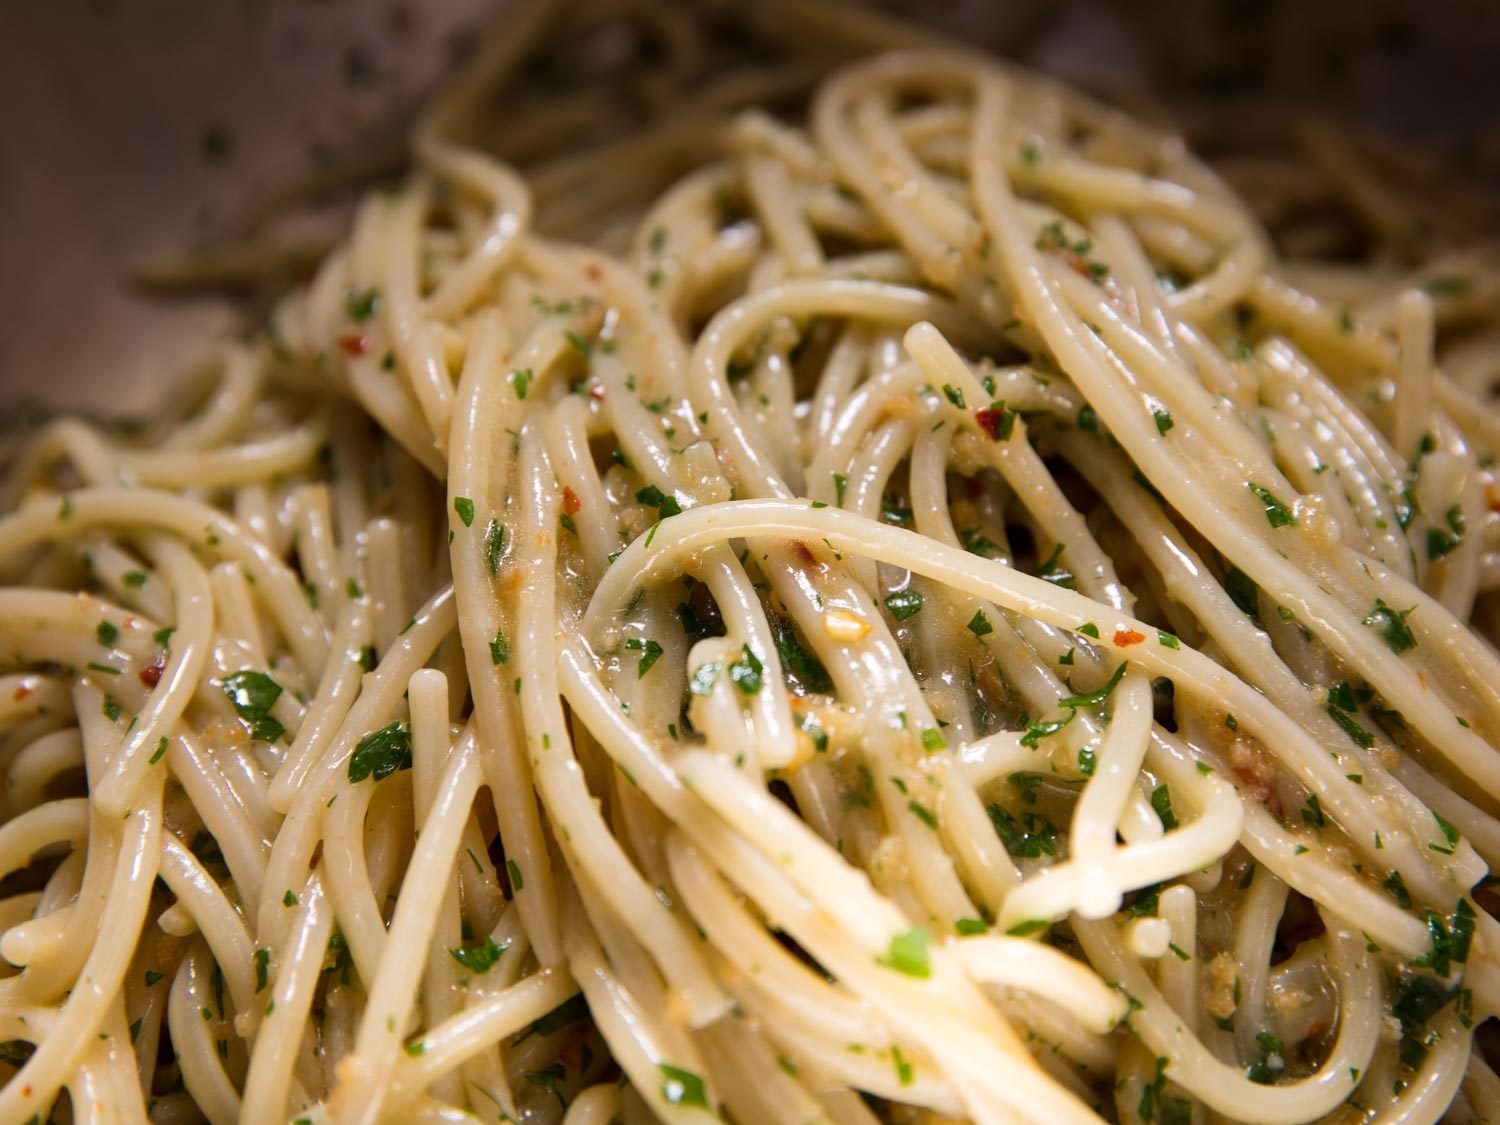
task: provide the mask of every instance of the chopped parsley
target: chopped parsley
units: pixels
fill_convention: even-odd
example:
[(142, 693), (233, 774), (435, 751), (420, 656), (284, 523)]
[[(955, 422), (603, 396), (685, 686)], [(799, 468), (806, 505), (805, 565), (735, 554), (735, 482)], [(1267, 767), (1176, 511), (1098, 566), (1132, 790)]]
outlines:
[(369, 778), (378, 781), (400, 770), (412, 768), (412, 759), (410, 730), (404, 722), (398, 721), (361, 738), (349, 760), (347, 775), (350, 782), (359, 782)]
[(1047, 582), (1064, 588), (1075, 589), (1075, 575), (1067, 568), (1061, 564), (1061, 558), (1064, 552), (1064, 545), (1059, 543), (1054, 548), (1047, 560), (1042, 564), (1035, 576)]
[(491, 937), (486, 937), (483, 943), (477, 946), (467, 948), (459, 947), (449, 949), (450, 955), (463, 967), (476, 975), (480, 975), (489, 971), (501, 958), (509, 945), (497, 945)]
[(1392, 870), (1381, 885), (1395, 900), (1402, 909), (1409, 910), (1412, 906), (1412, 900), (1409, 892), (1399, 871)]
[(1151, 1082), (1144, 1085), (1137, 1107), (1137, 1112), (1143, 1122), (1164, 1125), (1190, 1125), (1192, 1118), (1191, 1105), (1187, 1100), (1165, 1093), (1165, 1070), (1170, 1060), (1159, 1056), (1155, 1061), (1155, 1075)]
[[(1104, 685), (1092, 692), (1070, 696), (1059, 700), (1059, 706), (1072, 709), (1095, 707), (1108, 699), (1122, 678), (1129, 665), (1128, 659), (1119, 664)], [(1080, 632), (1086, 631), (1080, 627)]]
[(707, 1093), (703, 1079), (696, 1073), (665, 1063), (659, 1063), (658, 1069), (662, 1076), (661, 1095), (668, 1105), (677, 1106), (708, 1108)]
[(803, 645), (793, 624), (773, 614), (769, 620), (775, 646), (788, 686), (795, 691), (827, 694), (833, 692), (833, 681), (824, 664), (808, 649)]
[(1332, 696), (1326, 710), (1328, 714), (1345, 732), (1355, 744), (1365, 749), (1371, 748), (1374, 744), (1374, 737), (1354, 717), (1332, 701)]
[(913, 589), (909, 589), (889, 594), (885, 600), (886, 606), (896, 620), (901, 621), (907, 620), (922, 609), (924, 601), (923, 595)]
[(484, 538), (484, 558), (486, 569), (491, 576), (496, 576), (504, 546), (506, 531), (505, 526), (493, 518), (487, 522)]
[(707, 696), (711, 693), (713, 685), (717, 678), (722, 666), (717, 662), (710, 661), (701, 665), (694, 671), (689, 684), (689, 689), (692, 694), (700, 696)]
[(1161, 820), (1164, 830), (1169, 831), (1179, 828), (1179, 823), (1172, 807), (1170, 790), (1167, 784), (1162, 784), (1154, 789), (1150, 796), (1150, 802), (1153, 809)]
[(625, 641), (625, 649), (642, 652), (637, 667), (638, 678), (642, 678), (658, 660), (664, 651), (661, 645), (653, 639), (630, 638)]
[(1250, 481), (1246, 486), (1263, 505), (1267, 521), (1272, 528), (1278, 528), (1297, 525), (1297, 519), (1292, 510), (1282, 503), (1268, 489)]
[(588, 1016), (589, 1010), (586, 998), (579, 993), (531, 1023), (526, 1031), (517, 1038), (517, 1045), (533, 1035), (546, 1036), (554, 1033)]
[(929, 933), (923, 927), (916, 927), (903, 933), (895, 935), (891, 940), (888, 955), (878, 959), (878, 963), (913, 977), (925, 979), (930, 976), (930, 966), (928, 957)]
[(345, 290), (345, 307), (351, 319), (359, 323), (370, 320), (379, 304), (379, 291), (376, 286), (361, 290), (351, 287)]
[(975, 411), (976, 422), (993, 441), (1006, 441), (1011, 438), (1018, 415), (1016, 411), (1006, 408), (1004, 401), (995, 401), (989, 407)]
[(647, 506), (655, 508), (663, 519), (679, 514), (682, 510), (675, 497), (664, 494), (656, 485), (648, 485), (637, 491), (635, 495), (637, 501)]
[(510, 657), (510, 647), (502, 627), (497, 629), (496, 635), (489, 643), (489, 649), (493, 665), (497, 666), (508, 661)]
[(909, 799), (907, 803), (907, 809), (930, 829), (936, 830), (938, 826), (938, 819), (935, 813), (914, 799)]
[(1315, 829), (1320, 829), (1326, 825), (1327, 821), (1318, 798), (1316, 794), (1309, 794), (1306, 799), (1305, 806), (1301, 811), (1301, 818), (1306, 825)]
[(1412, 966), (1430, 968), (1437, 976), (1448, 977), (1453, 965), (1466, 963), (1470, 950), (1475, 926), (1475, 912), (1466, 900), (1460, 899), (1450, 920), (1435, 911), (1425, 911), (1423, 916), (1428, 928), (1431, 944), (1429, 951), (1410, 962)]
[(1057, 829), (1047, 817), (1031, 811), (1023, 811), (1019, 819), (999, 804), (993, 803), (986, 806), (986, 811), (997, 834), (1012, 857), (1018, 859), (1035, 859), (1044, 856), (1056, 856), (1059, 836)]
[(1406, 623), (1406, 617), (1414, 611), (1414, 607), (1399, 611), (1393, 609), (1381, 599), (1377, 598), (1374, 608), (1363, 620), (1364, 625), (1378, 629), (1387, 647), (1394, 653), (1398, 655), (1415, 647), (1417, 642)]
[(274, 743), (284, 732), (284, 725), (268, 714), (282, 693), (282, 687), (264, 673), (252, 670), (243, 670), (223, 678), (221, 686), (239, 717), (250, 725), (253, 738)]
[(764, 665), (746, 643), (742, 648), (742, 656), (728, 666), (730, 678), (744, 696), (756, 694), (762, 689)]

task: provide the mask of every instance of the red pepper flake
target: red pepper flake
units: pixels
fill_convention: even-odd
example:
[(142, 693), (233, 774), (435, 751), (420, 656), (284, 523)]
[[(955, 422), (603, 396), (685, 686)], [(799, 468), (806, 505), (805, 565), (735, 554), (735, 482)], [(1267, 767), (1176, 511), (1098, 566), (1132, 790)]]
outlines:
[(598, 263), (591, 261), (584, 267), (584, 273), (591, 281), (598, 282), (602, 281), (602, 269)]
[(605, 398), (606, 388), (601, 384), (595, 384), (589, 387), (588, 392), (589, 397), (596, 401), (601, 401)]
[(349, 356), (359, 356), (365, 354), (369, 345), (365, 336), (357, 334), (350, 334), (339, 337), (338, 343), (341, 349)]
[(581, 501), (574, 491), (570, 487), (565, 485), (563, 489), (563, 509), (566, 514), (571, 515), (575, 514), (581, 509)]
[(142, 669), (138, 674), (139, 681), (149, 689), (157, 686), (164, 670), (164, 660), (158, 659), (155, 663)]
[(794, 540), (791, 544), (791, 548), (798, 556), (804, 565), (810, 566), (816, 563), (816, 557), (807, 544), (799, 540)]
[(34, 690), (29, 686), (24, 684), (17, 687), (12, 695), (15, 702), (20, 702), (27, 698)]
[(1017, 416), (1015, 412), (1006, 408), (1003, 402), (998, 402), (989, 407), (975, 411), (975, 418), (980, 427), (995, 441), (1009, 440), (1012, 434)]
[(1126, 647), (1141, 643), (1145, 639), (1144, 635), (1132, 629), (1124, 628), (1118, 628), (1113, 635), (1113, 644), (1118, 647)]

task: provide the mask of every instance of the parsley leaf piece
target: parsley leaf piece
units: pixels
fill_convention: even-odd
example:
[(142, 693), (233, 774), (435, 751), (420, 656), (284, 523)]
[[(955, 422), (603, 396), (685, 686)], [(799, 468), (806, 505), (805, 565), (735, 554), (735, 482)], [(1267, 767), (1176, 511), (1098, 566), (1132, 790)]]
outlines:
[(1273, 528), (1278, 528), (1297, 525), (1297, 519), (1292, 510), (1275, 497), (1269, 490), (1253, 482), (1248, 482), (1247, 487), (1262, 503), (1268, 523)]
[(359, 782), (369, 778), (378, 781), (400, 770), (412, 768), (410, 730), (404, 722), (398, 721), (361, 738), (349, 760), (347, 775), (351, 782)]
[(878, 963), (916, 978), (927, 979), (931, 971), (928, 957), (929, 933), (921, 926), (892, 937), (887, 956), (878, 959)]
[(509, 945), (497, 945), (492, 938), (487, 936), (482, 944), (468, 948), (450, 948), (449, 952), (453, 959), (465, 968), (476, 975), (486, 973), (498, 962), (507, 949)]

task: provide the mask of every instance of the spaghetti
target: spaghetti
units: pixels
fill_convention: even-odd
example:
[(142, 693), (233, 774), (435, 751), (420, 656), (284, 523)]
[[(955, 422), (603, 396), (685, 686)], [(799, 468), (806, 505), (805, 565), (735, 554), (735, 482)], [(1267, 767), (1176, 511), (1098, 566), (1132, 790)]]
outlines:
[[(896, 1121), (1487, 1121), (1500, 1096), (1473, 1029), (1500, 1009), (1500, 935), (1485, 900), (1500, 847), (1500, 661), (1484, 635), (1500, 584), (1500, 418), (1491, 407), (1500, 265), (1491, 249), (1361, 272), (1281, 258), (1258, 217), (1176, 139), (1048, 81), (958, 49), (920, 46), (849, 63), (818, 86), (805, 129), (741, 105), (794, 92), (808, 70), (745, 71), (692, 111), (522, 176), (483, 146), (488, 91), (547, 22), (539, 6), (522, 10), (416, 127), (411, 176), (363, 198), (349, 234), (253, 337), (234, 344), (141, 434), (64, 418), (47, 424), (11, 457), (0, 497), (0, 762), (3, 766), (0, 1031), (6, 1042), (0, 1121), (42, 1120), (60, 1095), (76, 1121)], [(788, 4), (857, 52), (896, 45), (892, 27)], [(661, 188), (661, 171), (713, 134), (723, 156)], [(692, 24), (655, 8), (668, 42)]]

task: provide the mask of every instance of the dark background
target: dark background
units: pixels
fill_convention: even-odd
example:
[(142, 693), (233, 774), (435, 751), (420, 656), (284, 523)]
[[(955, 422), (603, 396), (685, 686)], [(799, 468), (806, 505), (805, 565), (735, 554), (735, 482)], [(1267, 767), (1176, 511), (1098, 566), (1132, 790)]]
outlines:
[[(498, 0), (14, 0), (0, 4), (0, 420), (25, 400), (119, 414), (147, 406), (214, 333), (232, 329), (232, 306), (221, 298), (150, 300), (121, 283), (130, 264), (200, 236), (261, 186), (302, 168), (317, 150), (401, 114), (463, 48), (467, 31), (505, 7)], [(916, 0), (879, 6), (913, 12), (974, 42), (1004, 36), (1004, 51), (1094, 89), (1167, 98), (1180, 89), (1231, 100), (1275, 91), (1433, 144), (1461, 141), (1488, 154), (1488, 168), (1500, 167), (1500, 3), (1402, 0), (1153, 0), (1149, 2)]]

